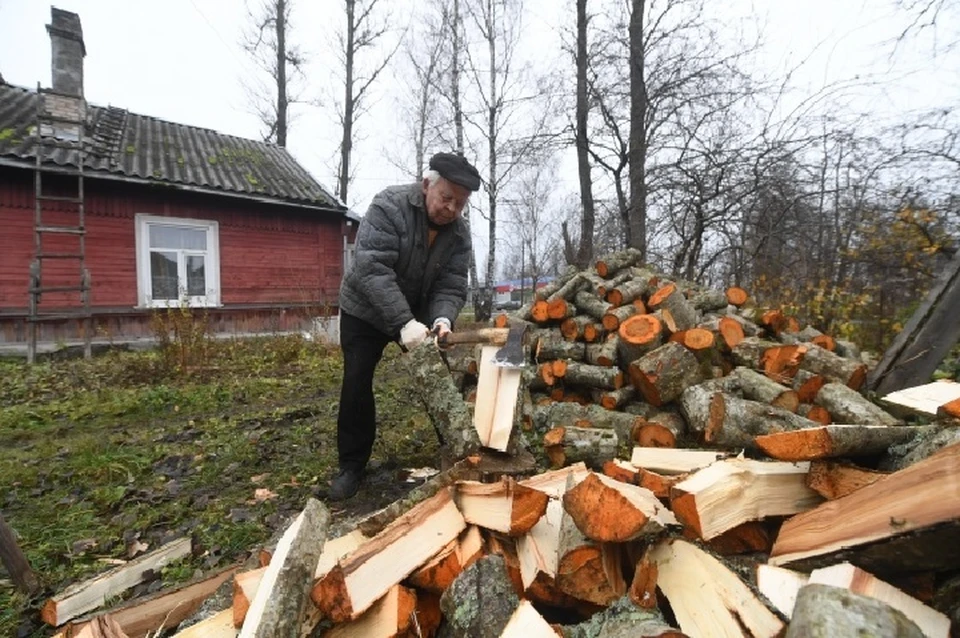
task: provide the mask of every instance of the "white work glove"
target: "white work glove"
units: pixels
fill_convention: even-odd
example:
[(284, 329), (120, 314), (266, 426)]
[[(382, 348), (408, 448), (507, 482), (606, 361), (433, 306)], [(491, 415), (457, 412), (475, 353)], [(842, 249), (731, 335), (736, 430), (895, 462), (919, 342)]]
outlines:
[(429, 337), (429, 331), (426, 325), (414, 319), (410, 319), (402, 328), (400, 332), (400, 341), (404, 348), (410, 350), (419, 345)]
[(436, 334), (438, 338), (443, 338), (447, 334), (451, 332), (451, 323), (449, 319), (445, 317), (439, 317), (433, 321), (432, 331), (431, 331)]

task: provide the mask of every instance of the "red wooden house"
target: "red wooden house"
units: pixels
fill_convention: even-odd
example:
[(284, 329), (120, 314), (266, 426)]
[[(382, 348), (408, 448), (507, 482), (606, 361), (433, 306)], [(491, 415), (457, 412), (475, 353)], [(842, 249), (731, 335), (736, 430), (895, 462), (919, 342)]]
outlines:
[(83, 97), (83, 40), (78, 16), (54, 8), (49, 30), (53, 53), (53, 88), (32, 90), (0, 83), (0, 342), (24, 342), (35, 325), (41, 341), (70, 340), (91, 329), (114, 338), (150, 335), (151, 318), (158, 308), (184, 304), (205, 309), (216, 332), (253, 332), (303, 328), (315, 315), (336, 313), (337, 294), (348, 248), (357, 224), (345, 206), (323, 188), (283, 147), (88, 103)]

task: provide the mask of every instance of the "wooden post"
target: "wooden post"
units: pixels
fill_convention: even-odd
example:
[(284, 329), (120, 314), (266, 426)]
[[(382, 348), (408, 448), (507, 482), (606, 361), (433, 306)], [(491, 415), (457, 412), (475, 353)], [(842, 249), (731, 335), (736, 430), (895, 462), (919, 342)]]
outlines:
[(39, 583), (26, 558), (16, 541), (15, 535), (6, 522), (2, 514), (0, 514), (0, 558), (16, 587), (21, 591), (31, 596), (39, 590)]

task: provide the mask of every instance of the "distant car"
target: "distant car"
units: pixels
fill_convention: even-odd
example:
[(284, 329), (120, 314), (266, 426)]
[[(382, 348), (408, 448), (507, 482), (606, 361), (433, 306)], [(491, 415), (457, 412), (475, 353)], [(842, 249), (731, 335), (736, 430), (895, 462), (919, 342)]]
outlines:
[(495, 309), (501, 311), (518, 310), (521, 306), (520, 302), (515, 300), (508, 300), (495, 303)]

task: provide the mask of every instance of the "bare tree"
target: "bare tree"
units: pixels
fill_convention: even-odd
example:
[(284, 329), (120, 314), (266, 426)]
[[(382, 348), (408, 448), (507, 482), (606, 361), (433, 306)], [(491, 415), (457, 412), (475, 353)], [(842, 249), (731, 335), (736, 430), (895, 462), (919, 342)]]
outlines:
[(646, 0), (631, 0), (631, 10), (629, 26), (629, 43), (630, 57), (629, 70), (630, 104), (629, 160), (630, 172), (630, 195), (629, 206), (625, 228), (627, 232), (627, 245), (640, 250), (642, 257), (646, 258), (647, 183), (646, 176), (646, 169), (648, 146), (647, 132), (649, 104), (649, 96), (646, 80), (646, 45), (644, 27), (644, 15), (646, 8)]
[[(593, 258), (594, 242), (595, 211), (589, 153), (588, 122), (589, 112), (587, 71), (589, 62), (588, 57), (587, 30), (589, 18), (587, 14), (587, 0), (577, 0), (576, 73), (576, 143), (581, 204), (582, 210), (579, 248), (576, 253), (575, 263), (582, 269), (587, 268)], [(568, 236), (565, 230), (565, 253), (571, 253)]]
[[(388, 20), (375, 12), (380, 0), (344, 0), (346, 15), (345, 30), (339, 35), (341, 60), (344, 71), (344, 93), (342, 102), (338, 106), (338, 114), (342, 131), (336, 195), (346, 203), (351, 179), (351, 155), (353, 147), (356, 121), (365, 111), (365, 100), (371, 87), (389, 63), (399, 46), (399, 42), (385, 54), (376, 55), (376, 48), (384, 43), (386, 35), (389, 31)], [(360, 64), (359, 58), (369, 52), (374, 52), (374, 63), (365, 66)]]
[[(538, 154), (518, 169), (517, 177), (509, 189), (509, 196), (503, 199), (507, 210), (506, 221), (510, 230), (506, 244), (510, 252), (504, 263), (504, 272), (522, 279), (529, 277), (533, 291), (544, 277), (559, 268), (560, 240), (557, 232), (561, 203), (556, 200), (557, 162), (553, 157)], [(515, 260), (519, 258), (519, 265)]]
[(265, 128), (264, 139), (285, 147), (287, 142), (290, 105), (298, 101), (298, 96), (292, 91), (290, 75), (302, 75), (304, 59), (297, 47), (290, 45), (288, 41), (291, 29), (290, 24), (292, 0), (265, 0), (255, 14), (250, 12), (249, 17), (253, 26), (244, 33), (243, 47), (255, 60), (257, 64), (270, 78), (270, 83), (247, 88), (258, 117)]

